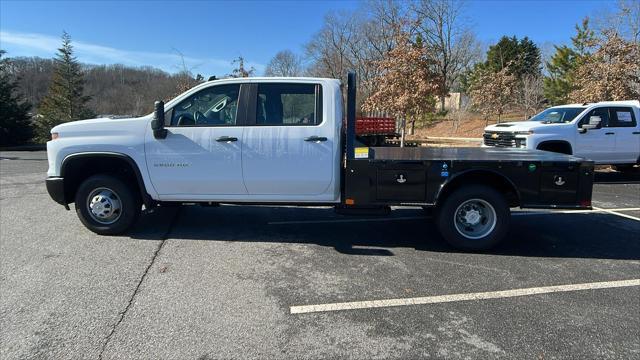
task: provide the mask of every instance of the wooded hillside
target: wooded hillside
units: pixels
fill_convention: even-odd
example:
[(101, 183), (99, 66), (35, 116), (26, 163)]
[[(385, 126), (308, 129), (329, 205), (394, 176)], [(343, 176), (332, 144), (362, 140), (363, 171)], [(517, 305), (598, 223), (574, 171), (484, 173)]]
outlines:
[[(143, 115), (152, 111), (154, 101), (160, 99), (165, 100), (178, 93), (178, 86), (188, 75), (181, 73), (172, 75), (156, 68), (150, 67), (133, 68), (122, 65), (93, 65), (81, 64), (85, 79), (84, 93), (91, 97), (87, 105), (95, 114), (104, 115)], [(31, 104), (37, 109), (47, 93), (54, 70), (54, 60), (34, 57), (19, 57), (10, 59), (9, 73), (18, 81), (18, 89), (24, 96), (26, 101)]]

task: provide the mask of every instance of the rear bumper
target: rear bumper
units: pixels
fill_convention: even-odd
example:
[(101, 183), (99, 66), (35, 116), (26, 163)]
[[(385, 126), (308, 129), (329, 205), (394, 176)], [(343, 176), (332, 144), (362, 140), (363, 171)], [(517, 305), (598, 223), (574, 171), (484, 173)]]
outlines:
[(50, 177), (45, 180), (47, 191), (52, 199), (56, 202), (68, 208), (68, 202), (65, 195), (64, 182), (64, 178), (60, 177)]

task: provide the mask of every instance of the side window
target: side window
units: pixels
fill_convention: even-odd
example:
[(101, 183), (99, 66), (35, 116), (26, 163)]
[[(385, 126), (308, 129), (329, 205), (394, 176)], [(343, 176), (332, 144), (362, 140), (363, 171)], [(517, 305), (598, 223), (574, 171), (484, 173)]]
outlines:
[(312, 84), (293, 84), (271, 83), (258, 84), (257, 98), (256, 119), (256, 125), (288, 126), (303, 125), (317, 125), (322, 122), (321, 105), (321, 92), (320, 85)]
[(214, 86), (204, 89), (188, 97), (172, 108), (170, 126), (176, 126), (180, 127), (189, 126), (232, 126), (236, 125), (236, 117), (240, 84), (231, 84)]
[(609, 123), (609, 108), (603, 107), (599, 108), (597, 108), (592, 110), (585, 115), (580, 121), (580, 125), (587, 124), (589, 123), (591, 117), (594, 116), (600, 117), (601, 122), (597, 128), (607, 127)]
[(610, 110), (611, 117), (610, 119), (610, 123), (609, 127), (636, 127), (636, 121), (634, 113), (632, 109), (627, 107), (611, 107)]

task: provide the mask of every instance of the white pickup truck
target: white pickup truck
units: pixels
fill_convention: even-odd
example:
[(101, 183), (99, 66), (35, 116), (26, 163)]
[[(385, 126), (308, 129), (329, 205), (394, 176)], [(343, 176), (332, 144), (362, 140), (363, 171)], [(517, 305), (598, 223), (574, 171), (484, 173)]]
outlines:
[(210, 81), (197, 86), (165, 104), (157, 101), (154, 113), (144, 117), (128, 119), (95, 119), (62, 124), (52, 129), (52, 140), (47, 143), (49, 167), (46, 185), (50, 196), (68, 209), (71, 202), (84, 226), (99, 234), (117, 234), (125, 232), (135, 222), (144, 206), (147, 211), (159, 206), (182, 204), (217, 205), (221, 203), (260, 204), (330, 205), (345, 213), (387, 213), (392, 205), (434, 207), (440, 232), (449, 243), (460, 248), (476, 250), (490, 248), (506, 236), (512, 207), (590, 209), (594, 162), (567, 155), (521, 149), (356, 147), (355, 74), (348, 74), (346, 126), (343, 127), (343, 99), (340, 81), (332, 79), (308, 78), (253, 78)]
[(503, 123), (486, 127), (483, 137), (484, 146), (497, 147), (510, 147), (543, 150), (575, 155), (584, 158), (593, 160), (597, 164), (615, 165), (619, 170), (627, 170), (640, 163), (640, 100), (618, 101), (587, 104), (575, 104), (551, 107), (536, 115), (527, 121)]

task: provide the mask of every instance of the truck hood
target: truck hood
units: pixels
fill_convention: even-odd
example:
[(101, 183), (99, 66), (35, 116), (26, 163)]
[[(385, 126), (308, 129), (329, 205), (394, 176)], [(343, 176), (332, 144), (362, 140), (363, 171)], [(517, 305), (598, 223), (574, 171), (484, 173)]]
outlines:
[(538, 129), (546, 125), (538, 121), (524, 121), (520, 122), (513, 122), (503, 123), (487, 126), (484, 131), (505, 132), (510, 132), (529, 131), (534, 129)]
[(126, 133), (137, 132), (145, 128), (151, 119), (150, 115), (143, 117), (117, 119), (107, 118), (99, 118), (75, 121), (64, 123), (54, 127), (50, 132), (57, 132), (61, 137), (95, 135), (99, 136), (125, 134)]

